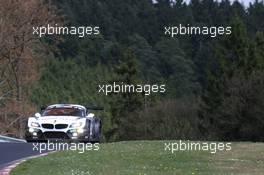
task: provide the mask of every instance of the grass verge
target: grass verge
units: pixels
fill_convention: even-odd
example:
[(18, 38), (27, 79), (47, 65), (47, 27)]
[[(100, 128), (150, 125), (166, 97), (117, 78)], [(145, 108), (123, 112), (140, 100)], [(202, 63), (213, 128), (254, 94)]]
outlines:
[(232, 151), (222, 151), (214, 154), (204, 151), (180, 151), (172, 153), (168, 151), (164, 151), (164, 145), (165, 141), (128, 141), (124, 142), (101, 144), (99, 151), (87, 151), (83, 153), (79, 153), (76, 151), (66, 151), (54, 153), (47, 156), (29, 160), (21, 164), (12, 171), (11, 175), (88, 175), (194, 175), (198, 174), (203, 175), (260, 175), (264, 173), (264, 143), (232, 143)]

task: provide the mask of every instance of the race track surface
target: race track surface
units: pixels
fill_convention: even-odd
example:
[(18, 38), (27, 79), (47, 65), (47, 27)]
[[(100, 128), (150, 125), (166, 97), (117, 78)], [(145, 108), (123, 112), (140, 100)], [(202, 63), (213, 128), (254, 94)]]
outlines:
[(8, 165), (12, 162), (20, 159), (35, 155), (37, 155), (40, 153), (37, 151), (33, 151), (33, 147), (32, 144), (28, 143), (0, 143), (0, 169), (1, 169)]
[(38, 151), (34, 150), (33, 149), (33, 144), (31, 143), (25, 143), (25, 140), (15, 139), (3, 136), (0, 136), (0, 170), (14, 162), (31, 156), (35, 156), (40, 154)]

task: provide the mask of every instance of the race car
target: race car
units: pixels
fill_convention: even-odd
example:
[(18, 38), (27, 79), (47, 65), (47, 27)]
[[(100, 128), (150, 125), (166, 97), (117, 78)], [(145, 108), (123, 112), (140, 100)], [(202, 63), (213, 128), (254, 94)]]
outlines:
[(100, 119), (93, 114), (95, 113), (90, 113), (90, 110), (102, 110), (95, 107), (85, 107), (81, 105), (71, 104), (55, 104), (47, 107), (42, 108), (40, 113), (36, 113), (34, 117), (29, 117), (27, 122), (25, 136), (25, 140), (28, 142), (36, 142), (52, 140), (59, 141), (66, 141), (89, 142), (100, 142), (102, 123)]

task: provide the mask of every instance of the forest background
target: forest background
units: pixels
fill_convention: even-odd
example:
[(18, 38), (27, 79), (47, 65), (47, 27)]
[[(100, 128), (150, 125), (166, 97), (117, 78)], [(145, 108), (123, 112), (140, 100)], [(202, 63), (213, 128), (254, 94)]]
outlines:
[[(25, 121), (43, 106), (58, 103), (71, 103), (103, 106), (105, 111), (96, 113), (103, 119), (103, 137), (105, 141), (149, 139), (225, 140), (241, 140), (264, 141), (264, 45), (264, 6), (263, 1), (256, 1), (247, 7), (236, 1), (232, 3), (228, 0), (218, 2), (211, 0), (192, 0), (187, 4), (182, 1), (158, 0), (154, 3), (149, 0), (132, 1), (112, 0), (60, 0), (52, 1), (22, 0), (6, 1), (0, 0), (0, 134), (19, 137), (23, 137)], [(70, 26), (100, 26), (100, 35), (81, 38), (74, 36), (47, 36), (42, 38), (32, 35), (32, 26), (42, 26), (48, 24)], [(120, 82), (132, 84), (166, 84), (166, 93), (158, 93), (147, 96), (143, 94), (133, 93), (114, 93), (109, 96), (98, 93), (98, 84), (109, 84), (113, 82)], [(164, 26), (178, 26), (179, 24), (194, 26), (232, 26), (232, 34), (213, 38), (205, 35), (189, 35), (170, 38), (164, 34)]]

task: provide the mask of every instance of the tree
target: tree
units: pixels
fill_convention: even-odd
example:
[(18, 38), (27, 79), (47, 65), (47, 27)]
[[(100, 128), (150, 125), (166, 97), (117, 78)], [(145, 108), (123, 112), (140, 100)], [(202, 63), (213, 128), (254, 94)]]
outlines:
[(248, 8), (247, 9), (248, 15), (246, 16), (248, 29), (250, 32), (251, 37), (255, 37), (254, 36), (257, 31), (262, 31), (264, 26), (264, 20), (263, 22), (264, 14), (264, 6), (263, 2), (259, 0), (256, 0), (252, 3), (250, 3)]
[(0, 61), (1, 65), (0, 70), (3, 78), (9, 89), (8, 90), (12, 99), (16, 105), (22, 111), (17, 114), (20, 118), (24, 115), (29, 115), (29, 112), (22, 106), (27, 103), (27, 97), (28, 95), (24, 89), (37, 80), (39, 76), (38, 66), (40, 54), (36, 55), (35, 51), (45, 47), (41, 43), (39, 38), (33, 35), (33, 27), (45, 26), (48, 24), (52, 25), (56, 23), (60, 20), (55, 11), (55, 7), (48, 3), (44, 3), (41, 1), (29, 0), (25, 1), (21, 0), (15, 0), (13, 1), (9, 0), (0, 2), (0, 14), (1, 18), (0, 23), (0, 28), (1, 32), (0, 37)]
[[(131, 139), (133, 138), (133, 131), (136, 125), (135, 120), (136, 122), (136, 117), (129, 118), (128, 115), (142, 108), (143, 101), (142, 94), (138, 94), (137, 92), (121, 92), (117, 94), (112, 93), (112, 97), (113, 101), (111, 103), (111, 112), (113, 117), (112, 122), (115, 127), (110, 133), (114, 137), (118, 140)], [(140, 81), (138, 73), (138, 64), (135, 56), (130, 49), (125, 51), (122, 63), (116, 67), (115, 72), (116, 75), (112, 81), (120, 85), (124, 84), (137, 86), (135, 85), (140, 84)]]
[(203, 96), (203, 104), (202, 111), (200, 116), (204, 124), (204, 128), (208, 128), (209, 137), (225, 140), (232, 140), (236, 139), (241, 140), (263, 140), (262, 136), (259, 133), (262, 127), (255, 123), (257, 121), (262, 123), (262, 116), (259, 112), (263, 105), (263, 100), (258, 98), (263, 94), (260, 92), (263, 87), (263, 82), (262, 78), (263, 72), (263, 56), (264, 51), (262, 47), (263, 36), (259, 33), (257, 34), (256, 41), (252, 41), (248, 38), (245, 27), (241, 21), (237, 19), (234, 22), (232, 26), (232, 35), (228, 37), (221, 43), (220, 47), (216, 50), (219, 62), (218, 69), (210, 73), (208, 77), (209, 82), (206, 95)]
[(130, 37), (129, 40), (128, 44), (131, 49), (139, 61), (140, 70), (139, 74), (142, 74), (140, 75), (145, 81), (152, 82), (156, 82), (158, 81), (158, 77), (160, 77), (160, 73), (157, 70), (158, 66), (158, 60), (156, 57), (156, 53), (151, 45), (147, 42), (145, 38), (144, 38), (139, 35), (134, 35)]
[(196, 80), (193, 69), (193, 65), (192, 61), (187, 58), (186, 57), (184, 51), (180, 48), (179, 43), (177, 39), (162, 39), (161, 41), (157, 43), (155, 47), (155, 51), (157, 52), (158, 63), (156, 68), (160, 73), (164, 80), (167, 88), (167, 94), (168, 96), (177, 97), (182, 97), (185, 95), (190, 95), (194, 93), (196, 92), (194, 91), (199, 91), (199, 86)]
[(236, 73), (233, 77), (227, 80), (226, 79), (225, 88), (222, 93), (221, 102), (215, 110), (213, 122), (215, 123), (212, 125), (217, 127), (218, 136), (222, 139), (227, 140), (264, 141), (264, 138), (262, 132), (264, 128), (263, 110), (264, 106), (264, 95), (263, 91), (264, 85), (264, 73), (259, 71), (255, 71), (246, 76), (240, 73)]

